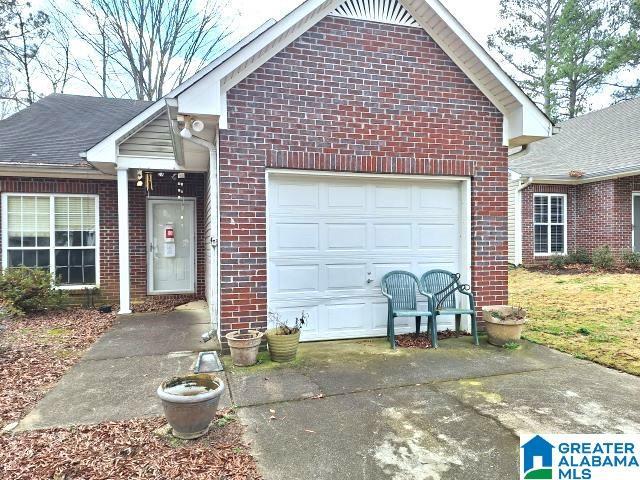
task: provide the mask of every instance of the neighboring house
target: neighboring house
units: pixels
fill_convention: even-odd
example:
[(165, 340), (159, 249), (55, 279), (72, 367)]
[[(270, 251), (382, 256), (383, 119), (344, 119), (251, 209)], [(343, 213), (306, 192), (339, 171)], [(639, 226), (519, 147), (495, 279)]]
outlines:
[(640, 99), (628, 101), (566, 121), (559, 125), (559, 134), (529, 146), (521, 152), (510, 157), (510, 179), (509, 258), (511, 263), (529, 265), (547, 263), (552, 254), (566, 254), (582, 248), (589, 252), (601, 246), (609, 246), (618, 258), (626, 250), (640, 251)]
[[(268, 23), (163, 98), (153, 104), (55, 95), (0, 123), (3, 265), (40, 265), (60, 274), (67, 289), (95, 285), (120, 304), (120, 313), (129, 313), (131, 302), (152, 295), (206, 296), (221, 335), (233, 329), (266, 328), (268, 308), (287, 319), (305, 309), (311, 319), (302, 337), (307, 340), (385, 335), (387, 303), (379, 291), (379, 280), (388, 270), (405, 269), (420, 273), (436, 267), (460, 272), (476, 293), (478, 306), (507, 303), (507, 149), (549, 137), (553, 125), (437, 0), (308, 0), (277, 23)], [(153, 191), (136, 185), (139, 173), (153, 180)]]

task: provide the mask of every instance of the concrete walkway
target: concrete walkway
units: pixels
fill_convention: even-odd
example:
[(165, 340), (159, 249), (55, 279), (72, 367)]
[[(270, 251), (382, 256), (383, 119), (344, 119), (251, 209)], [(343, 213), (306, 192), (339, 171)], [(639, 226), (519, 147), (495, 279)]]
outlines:
[(115, 325), (98, 340), (82, 358), (19, 424), (18, 430), (23, 430), (123, 420), (139, 417), (162, 415), (162, 409), (155, 392), (161, 382), (173, 376), (191, 372), (199, 351), (216, 349), (219, 344), (211, 342), (204, 344), (200, 342), (200, 336), (210, 329), (208, 311), (197, 310), (181, 310), (163, 314), (148, 313), (120, 317)]
[(287, 367), (266, 364), (248, 369), (233, 368), (226, 372), (233, 402), (240, 406), (238, 414), (247, 427), (247, 435), (266, 480), (299, 478), (328, 479), (372, 479), (421, 480), (518, 479), (519, 433), (640, 433), (640, 410), (636, 407), (640, 393), (640, 378), (620, 373), (527, 342), (520, 350), (512, 351), (490, 346), (483, 340), (481, 347), (472, 347), (468, 338), (444, 340), (438, 350), (399, 350), (394, 354), (382, 340), (302, 344), (298, 363)]

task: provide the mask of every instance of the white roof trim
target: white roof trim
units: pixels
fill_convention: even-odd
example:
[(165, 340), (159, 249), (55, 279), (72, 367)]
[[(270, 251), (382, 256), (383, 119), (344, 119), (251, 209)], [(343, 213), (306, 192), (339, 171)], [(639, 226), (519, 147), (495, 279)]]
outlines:
[[(345, 0), (307, 0), (279, 21), (265, 24), (185, 82), (87, 152), (87, 161), (116, 161), (116, 141), (166, 105), (166, 98), (177, 98), (179, 113), (190, 115), (207, 115), (219, 117), (219, 128), (226, 128), (226, 92), (241, 81), (342, 4)], [(504, 145), (518, 146), (551, 136), (553, 124), (533, 102), (438, 0), (398, 0), (443, 50), (504, 115)]]

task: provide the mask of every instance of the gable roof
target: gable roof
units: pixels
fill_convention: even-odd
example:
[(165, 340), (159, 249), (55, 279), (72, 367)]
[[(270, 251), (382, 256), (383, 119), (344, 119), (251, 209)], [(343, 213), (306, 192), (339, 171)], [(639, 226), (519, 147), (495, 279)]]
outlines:
[[(510, 159), (510, 169), (524, 176), (539, 179), (576, 182), (616, 175), (630, 174), (640, 171), (640, 98), (621, 103), (565, 121), (559, 125), (560, 132), (552, 137), (530, 145), (524, 155), (517, 155)], [(570, 171), (584, 172), (583, 176), (579, 178), (569, 176)]]
[(16, 164), (68, 166), (93, 168), (79, 155), (102, 140), (123, 124), (146, 109), (153, 102), (60, 94), (52, 94), (0, 122), (0, 164)]
[(408, 12), (415, 23), (427, 33), (504, 115), (504, 143), (513, 146), (524, 145), (550, 136), (554, 125), (536, 105), (504, 71), (499, 65), (438, 0), (306, 0), (279, 21), (265, 24), (139, 115), (114, 132), (110, 136), (87, 151), (87, 160), (94, 164), (117, 164), (117, 142), (168, 105), (171, 119), (176, 123), (178, 115), (215, 118), (220, 129), (227, 129), (227, 113), (226, 92), (247, 77), (266, 62), (328, 15), (349, 16), (348, 9), (338, 8), (346, 4), (360, 4), (356, 18), (366, 17), (363, 6), (375, 3), (379, 8), (400, 6)]

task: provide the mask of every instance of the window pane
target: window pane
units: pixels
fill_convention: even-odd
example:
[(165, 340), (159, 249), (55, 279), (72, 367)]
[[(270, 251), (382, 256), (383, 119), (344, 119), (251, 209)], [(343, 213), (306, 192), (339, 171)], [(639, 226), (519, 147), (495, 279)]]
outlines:
[(563, 205), (564, 201), (564, 197), (551, 197), (551, 223), (564, 223), (564, 207)]
[(36, 202), (37, 210), (35, 228), (38, 246), (50, 246), (50, 199), (47, 197), (37, 197)]
[(91, 249), (87, 250), (73, 249), (57, 249), (55, 257), (56, 259), (56, 275), (60, 277), (60, 283), (70, 285), (83, 285), (95, 284), (95, 250)]
[(548, 222), (548, 197), (534, 196), (534, 222), (539, 223), (544, 223)]
[(26, 247), (45, 246), (49, 246), (49, 209), (50, 197), (18, 196), (10, 196), (7, 202), (8, 226), (8, 245), (11, 247)]
[(69, 246), (72, 246), (77, 247), (82, 246), (82, 232), (80, 231), (70, 231), (69, 234)]
[(548, 225), (535, 225), (534, 229), (534, 233), (535, 253), (548, 253)]
[(8, 266), (11, 267), (16, 267), (22, 265), (22, 251), (20, 250), (9, 250), (8, 253)]
[(551, 225), (551, 253), (564, 253), (564, 225)]
[(68, 246), (68, 232), (66, 231), (56, 231), (55, 234), (55, 245), (58, 246)]
[(34, 250), (27, 250), (23, 251), (23, 265), (26, 267), (36, 267), (37, 265), (37, 252)]
[(50, 263), (50, 251), (48, 250), (38, 250), (37, 253), (37, 266), (41, 268), (45, 268), (49, 271)]

